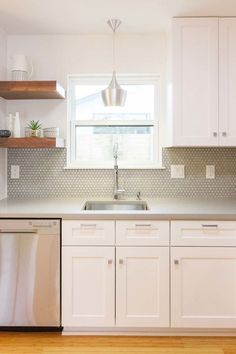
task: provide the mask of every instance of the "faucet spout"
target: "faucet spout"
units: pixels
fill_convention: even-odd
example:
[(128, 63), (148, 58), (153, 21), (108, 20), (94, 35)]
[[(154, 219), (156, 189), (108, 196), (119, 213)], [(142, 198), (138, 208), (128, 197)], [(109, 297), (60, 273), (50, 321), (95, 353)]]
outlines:
[(117, 163), (118, 157), (118, 144), (117, 142), (114, 146), (113, 153), (114, 151), (114, 161), (115, 159), (114, 166), (114, 192), (113, 196), (116, 200), (118, 199), (124, 194), (125, 190), (120, 188), (119, 187), (119, 176), (118, 161)]

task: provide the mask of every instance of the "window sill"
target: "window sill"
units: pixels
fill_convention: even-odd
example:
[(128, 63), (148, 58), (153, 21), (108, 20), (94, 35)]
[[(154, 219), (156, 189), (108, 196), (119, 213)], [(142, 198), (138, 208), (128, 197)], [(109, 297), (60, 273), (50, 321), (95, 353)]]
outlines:
[[(104, 169), (109, 170), (113, 170), (114, 168), (114, 166), (88, 166), (90, 165), (86, 166), (70, 165), (68, 165), (63, 168), (66, 170), (74, 170), (76, 169), (81, 170), (85, 170), (89, 169), (94, 170), (102, 170)], [(143, 170), (165, 170), (166, 168), (162, 165), (144, 166), (133, 166), (127, 167), (120, 165), (119, 166), (119, 170), (138, 170), (142, 169)]]

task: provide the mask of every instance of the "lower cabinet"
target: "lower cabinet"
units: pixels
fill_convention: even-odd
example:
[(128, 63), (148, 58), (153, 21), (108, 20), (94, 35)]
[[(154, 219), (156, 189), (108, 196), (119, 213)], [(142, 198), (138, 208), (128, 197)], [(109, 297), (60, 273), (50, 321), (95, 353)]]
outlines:
[(169, 251), (168, 247), (116, 247), (116, 326), (121, 327), (169, 327)]
[(115, 251), (114, 247), (92, 247), (70, 246), (63, 246), (63, 270), (62, 287), (63, 291), (62, 296), (62, 306), (63, 310), (62, 321), (63, 326), (72, 327), (93, 327), (104, 326), (102, 327), (114, 326), (115, 322)]
[(85, 328), (108, 327), (120, 329), (131, 328), (195, 328), (223, 329), (236, 327), (236, 221), (171, 221), (171, 240), (169, 244), (169, 221), (158, 222), (128, 221), (112, 221), (100, 222), (83, 221), (67, 221), (63, 226), (64, 233), (63, 238), (62, 291), (62, 325), (67, 328)]
[(180, 328), (236, 328), (236, 248), (224, 247), (172, 247), (171, 252), (171, 327)]
[(62, 325), (67, 328), (80, 327), (156, 327), (169, 327), (169, 221), (130, 221), (124, 222), (87, 220), (67, 220), (63, 222), (62, 253)]
[[(115, 260), (115, 247), (96, 247), (64, 246), (63, 251), (63, 317), (62, 322), (64, 327), (99, 327), (97, 326), (108, 327), (118, 326), (139, 327), (165, 327), (169, 326), (169, 251), (167, 247), (118, 247), (116, 250), (116, 263)], [(116, 264), (116, 276), (115, 273), (115, 262)]]

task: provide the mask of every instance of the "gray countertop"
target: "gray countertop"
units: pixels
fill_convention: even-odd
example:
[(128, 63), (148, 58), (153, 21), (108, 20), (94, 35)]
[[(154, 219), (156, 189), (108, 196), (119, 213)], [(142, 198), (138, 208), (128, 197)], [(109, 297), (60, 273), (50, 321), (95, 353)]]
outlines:
[(166, 220), (170, 219), (175, 220), (182, 219), (195, 219), (212, 220), (216, 219), (229, 220), (236, 220), (236, 198), (203, 199), (183, 198), (144, 198), (148, 205), (149, 210), (145, 211), (85, 211), (81, 210), (87, 200), (111, 200), (111, 198), (38, 198), (34, 199), (26, 198), (7, 198), (0, 201), (0, 218), (51, 218), (74, 219), (155, 219)]

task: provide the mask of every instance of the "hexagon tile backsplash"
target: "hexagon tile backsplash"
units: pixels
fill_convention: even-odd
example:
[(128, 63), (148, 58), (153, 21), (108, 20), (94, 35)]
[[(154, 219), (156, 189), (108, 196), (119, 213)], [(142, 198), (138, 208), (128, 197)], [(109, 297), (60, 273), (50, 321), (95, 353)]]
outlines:
[[(163, 150), (163, 165), (166, 169), (138, 170), (120, 170), (120, 185), (125, 188), (127, 197), (135, 197), (138, 190), (143, 197), (236, 197), (236, 148), (167, 148)], [(70, 170), (64, 169), (66, 162), (66, 149), (8, 149), (8, 197), (99, 197), (112, 196), (113, 188), (113, 170)], [(170, 168), (171, 164), (178, 164), (185, 165), (185, 179), (171, 179), (170, 172)], [(205, 174), (206, 165), (215, 165), (216, 173), (216, 179), (206, 179)], [(20, 165), (20, 179), (10, 179), (10, 165)]]

